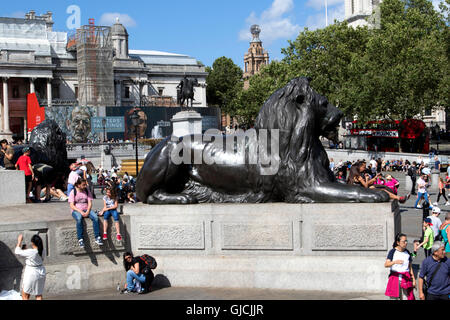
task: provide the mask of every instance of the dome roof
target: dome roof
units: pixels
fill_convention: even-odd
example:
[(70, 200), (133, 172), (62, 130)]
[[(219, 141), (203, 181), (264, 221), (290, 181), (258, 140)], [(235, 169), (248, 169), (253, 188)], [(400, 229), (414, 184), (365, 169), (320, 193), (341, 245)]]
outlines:
[(128, 36), (128, 34), (126, 29), (119, 21), (119, 17), (118, 19), (117, 17), (116, 22), (111, 28), (111, 34), (113, 35)]

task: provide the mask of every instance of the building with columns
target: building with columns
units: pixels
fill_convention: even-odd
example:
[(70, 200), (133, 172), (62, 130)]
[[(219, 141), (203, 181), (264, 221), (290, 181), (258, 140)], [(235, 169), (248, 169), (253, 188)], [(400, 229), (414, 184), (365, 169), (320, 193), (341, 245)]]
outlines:
[[(75, 38), (68, 36), (68, 32), (57, 32), (53, 30), (53, 16), (51, 12), (38, 16), (33, 10), (22, 18), (0, 17), (0, 137), (9, 139), (16, 138), (26, 138), (26, 102), (28, 93), (36, 92), (40, 105), (48, 109), (64, 106), (83, 105), (83, 101), (79, 101), (80, 82), (79, 67)], [(176, 106), (177, 98), (177, 87), (183, 77), (198, 78), (199, 86), (195, 88), (194, 107), (207, 107), (206, 96), (206, 76), (205, 67), (194, 58), (186, 55), (147, 50), (129, 50), (128, 43), (129, 35), (125, 27), (118, 20), (108, 30), (112, 44), (112, 71), (110, 87), (113, 97), (107, 96), (112, 105), (95, 105), (97, 116), (106, 116), (105, 107), (118, 106)]]

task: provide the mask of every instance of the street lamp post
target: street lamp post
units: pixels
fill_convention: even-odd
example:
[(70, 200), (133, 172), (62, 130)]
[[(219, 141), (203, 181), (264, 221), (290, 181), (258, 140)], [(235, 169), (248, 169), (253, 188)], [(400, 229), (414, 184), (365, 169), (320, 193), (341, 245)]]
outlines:
[(106, 143), (106, 125), (107, 121), (106, 118), (104, 118), (102, 119), (103, 131), (103, 142)]
[(136, 170), (136, 178), (138, 174), (138, 130), (139, 122), (140, 118), (138, 114), (138, 111), (135, 109), (133, 113), (130, 117), (133, 125), (135, 129), (135, 152)]

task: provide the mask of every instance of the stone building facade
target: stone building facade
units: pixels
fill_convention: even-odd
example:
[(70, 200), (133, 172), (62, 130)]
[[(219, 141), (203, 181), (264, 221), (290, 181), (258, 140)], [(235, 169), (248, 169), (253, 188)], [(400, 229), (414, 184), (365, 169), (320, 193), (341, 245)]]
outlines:
[[(27, 93), (36, 93), (41, 106), (51, 109), (58, 106), (69, 106), (82, 105), (82, 101), (78, 101), (79, 81), (77, 70), (77, 51), (71, 49), (74, 39), (65, 32), (57, 32), (53, 30), (53, 16), (51, 12), (39, 16), (31, 10), (24, 18), (0, 17), (0, 136), (7, 139), (18, 138), (26, 138), (27, 111)], [(186, 55), (156, 51), (130, 50), (128, 46), (129, 35), (125, 27), (117, 20), (110, 30), (114, 53), (113, 62), (114, 102), (115, 106), (175, 106), (177, 99), (177, 86), (184, 76), (198, 79), (199, 86), (195, 88), (194, 107), (206, 107), (206, 76), (205, 67), (194, 58)], [(96, 106), (96, 116), (105, 116), (105, 106)]]

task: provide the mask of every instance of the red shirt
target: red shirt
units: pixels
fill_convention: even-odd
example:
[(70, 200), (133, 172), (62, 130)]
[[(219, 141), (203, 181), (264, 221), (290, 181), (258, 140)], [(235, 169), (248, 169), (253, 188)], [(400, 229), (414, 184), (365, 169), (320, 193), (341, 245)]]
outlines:
[(18, 165), (19, 169), (25, 172), (25, 176), (29, 176), (33, 174), (32, 173), (29, 166), (30, 165), (32, 164), (31, 159), (29, 156), (23, 155), (19, 157), (16, 164)]

